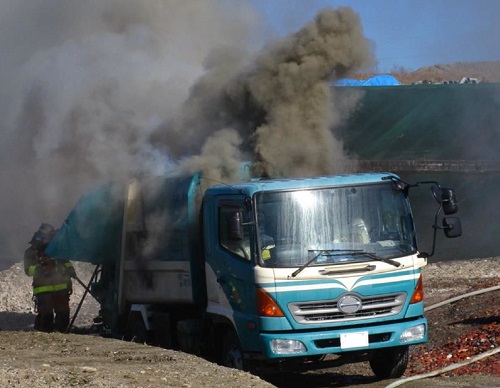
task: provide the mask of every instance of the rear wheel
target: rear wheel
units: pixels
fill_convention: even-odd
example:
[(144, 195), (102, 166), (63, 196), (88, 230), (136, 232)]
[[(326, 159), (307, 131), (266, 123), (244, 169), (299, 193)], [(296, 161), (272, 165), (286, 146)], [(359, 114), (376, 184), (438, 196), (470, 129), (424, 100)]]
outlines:
[(225, 334), (223, 341), (222, 354), (222, 365), (232, 368), (240, 370), (244, 370), (243, 354), (239, 340), (235, 332), (232, 330)]
[(409, 360), (409, 346), (401, 346), (403, 347), (398, 347), (375, 350), (370, 361), (370, 366), (375, 375), (380, 379), (397, 378), (401, 377), (405, 371)]

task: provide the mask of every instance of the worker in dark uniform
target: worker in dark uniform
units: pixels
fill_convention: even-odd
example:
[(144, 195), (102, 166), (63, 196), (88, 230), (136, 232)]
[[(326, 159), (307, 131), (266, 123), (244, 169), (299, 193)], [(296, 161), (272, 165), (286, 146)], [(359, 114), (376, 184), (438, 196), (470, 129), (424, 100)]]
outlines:
[(72, 292), (72, 283), (71, 278), (76, 278), (76, 273), (72, 263), (67, 260), (57, 260), (47, 256), (44, 252), (47, 246), (55, 234), (54, 228), (49, 224), (43, 223), (33, 236), (29, 243), (30, 247), (25, 251), (24, 258), (24, 268), (26, 275), (33, 277), (33, 294), (37, 316), (35, 320), (35, 330), (46, 332), (52, 332), (54, 331), (65, 332), (69, 324), (70, 309), (69, 304), (69, 298)]

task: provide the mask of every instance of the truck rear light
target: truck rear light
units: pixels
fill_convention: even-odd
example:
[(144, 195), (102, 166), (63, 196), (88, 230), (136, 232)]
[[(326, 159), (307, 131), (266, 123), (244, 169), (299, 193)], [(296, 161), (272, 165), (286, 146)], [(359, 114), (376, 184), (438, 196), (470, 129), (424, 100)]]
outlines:
[(417, 303), (423, 301), (424, 296), (423, 287), (422, 275), (420, 275), (417, 285), (413, 293), (410, 303), (411, 304)]
[(284, 315), (282, 311), (271, 296), (265, 291), (261, 288), (257, 288), (257, 303), (259, 316), (270, 317), (283, 317)]

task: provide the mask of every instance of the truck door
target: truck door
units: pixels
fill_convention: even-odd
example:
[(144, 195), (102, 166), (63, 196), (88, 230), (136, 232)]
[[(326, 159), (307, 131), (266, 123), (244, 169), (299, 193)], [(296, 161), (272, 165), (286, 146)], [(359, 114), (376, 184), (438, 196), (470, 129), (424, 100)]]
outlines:
[(207, 311), (223, 315), (232, 321), (236, 328), (246, 327), (253, 322), (253, 326), (257, 323), (255, 294), (254, 265), (253, 255), (254, 249), (252, 241), (253, 231), (251, 220), (251, 211), (242, 198), (235, 199), (225, 198), (218, 200), (216, 206), (213, 206), (213, 213), (215, 221), (213, 233), (216, 237), (212, 239), (210, 248), (206, 249), (207, 269), (207, 283), (210, 283), (210, 273), (213, 281), (217, 281), (217, 292), (209, 296)]

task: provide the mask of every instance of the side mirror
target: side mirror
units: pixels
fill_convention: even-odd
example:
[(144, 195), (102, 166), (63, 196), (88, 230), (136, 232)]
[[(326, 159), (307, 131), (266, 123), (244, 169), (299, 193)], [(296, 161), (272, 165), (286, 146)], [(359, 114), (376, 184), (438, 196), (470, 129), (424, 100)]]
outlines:
[(458, 210), (458, 203), (456, 195), (453, 189), (447, 188), (442, 188), (437, 185), (433, 185), (431, 188), (432, 195), (436, 200), (442, 207), (445, 214), (448, 215), (455, 214)]
[(462, 235), (462, 229), (460, 219), (457, 217), (446, 217), (444, 218), (443, 219), (443, 227), (446, 237), (450, 238), (454, 238), (458, 237)]
[(244, 235), (242, 221), (242, 211), (235, 211), (229, 215), (228, 222), (227, 221), (228, 235), (229, 239), (233, 241), (238, 241), (243, 240)]
[(442, 204), (444, 213), (447, 215), (455, 214), (458, 210), (458, 202), (454, 190), (447, 188), (442, 188)]
[(432, 187), (431, 185), (431, 192), (435, 200), (441, 205), (442, 203), (442, 192), (441, 188), (437, 185), (433, 185)]

